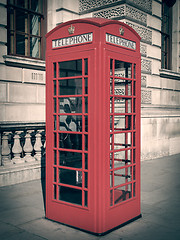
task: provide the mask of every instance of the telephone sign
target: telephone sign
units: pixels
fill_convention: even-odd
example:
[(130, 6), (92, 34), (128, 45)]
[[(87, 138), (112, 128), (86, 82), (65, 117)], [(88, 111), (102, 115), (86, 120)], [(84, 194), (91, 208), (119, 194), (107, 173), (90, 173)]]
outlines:
[(87, 231), (95, 234), (102, 235), (115, 228), (136, 219), (141, 216), (140, 207), (140, 106), (141, 74), (140, 37), (131, 27), (119, 21), (100, 18), (91, 18), (70, 21), (59, 25), (47, 34), (46, 69), (46, 176), (46, 217), (55, 221)]

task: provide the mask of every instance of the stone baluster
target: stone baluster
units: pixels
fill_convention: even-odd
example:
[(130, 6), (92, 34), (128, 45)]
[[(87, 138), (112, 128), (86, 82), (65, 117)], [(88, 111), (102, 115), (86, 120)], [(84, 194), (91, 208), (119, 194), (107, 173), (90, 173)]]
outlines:
[(45, 130), (37, 130), (36, 135), (35, 134), (36, 139), (34, 147), (35, 152), (35, 156), (34, 156), (37, 161), (40, 161), (41, 159), (42, 145), (43, 147), (41, 139), (42, 135), (42, 132)]
[(14, 144), (12, 149), (13, 155), (14, 153), (14, 158), (12, 159), (13, 163), (18, 164), (18, 163), (22, 163), (24, 162), (23, 158), (20, 157), (20, 155), (22, 152), (22, 147), (20, 143), (20, 137), (21, 139), (20, 134), (24, 131), (16, 131), (14, 135)]
[(12, 132), (4, 132), (2, 136), (2, 165), (4, 166), (11, 165), (12, 163), (10, 156), (10, 149), (8, 143), (9, 134)]
[(27, 130), (25, 137), (25, 143), (23, 149), (25, 153), (25, 158), (24, 156), (25, 162), (30, 162), (35, 160), (35, 158), (31, 156), (32, 150), (33, 152), (33, 147), (31, 141), (31, 133), (34, 131), (32, 130)]

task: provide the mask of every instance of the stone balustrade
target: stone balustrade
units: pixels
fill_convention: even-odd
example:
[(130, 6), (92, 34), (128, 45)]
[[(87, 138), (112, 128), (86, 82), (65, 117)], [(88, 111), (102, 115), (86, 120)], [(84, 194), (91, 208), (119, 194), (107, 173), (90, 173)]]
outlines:
[(0, 167), (7, 167), (5, 168), (11, 167), (11, 168), (15, 165), (24, 165), (28, 163), (32, 163), (38, 161), (44, 161), (45, 157), (45, 123), (9, 123), (5, 123), (0, 125)]

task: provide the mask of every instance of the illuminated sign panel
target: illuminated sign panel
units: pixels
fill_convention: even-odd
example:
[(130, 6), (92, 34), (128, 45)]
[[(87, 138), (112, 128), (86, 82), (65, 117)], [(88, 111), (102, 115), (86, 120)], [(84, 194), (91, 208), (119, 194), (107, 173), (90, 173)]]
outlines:
[(52, 47), (53, 49), (56, 48), (64, 47), (74, 45), (86, 43), (92, 42), (93, 40), (93, 33), (85, 33), (87, 34), (83, 34), (69, 37), (63, 38), (52, 40)]
[(136, 50), (136, 43), (134, 42), (120, 37), (106, 33), (106, 42), (120, 46), (135, 50)]

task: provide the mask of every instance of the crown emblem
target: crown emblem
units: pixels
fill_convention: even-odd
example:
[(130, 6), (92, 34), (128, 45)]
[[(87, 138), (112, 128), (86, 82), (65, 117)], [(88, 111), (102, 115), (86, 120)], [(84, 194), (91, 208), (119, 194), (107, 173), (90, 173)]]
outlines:
[(71, 25), (68, 29), (69, 34), (73, 34), (75, 30), (75, 27)]
[(122, 27), (119, 29), (120, 35), (122, 35), (123, 37), (124, 33), (124, 29)]

